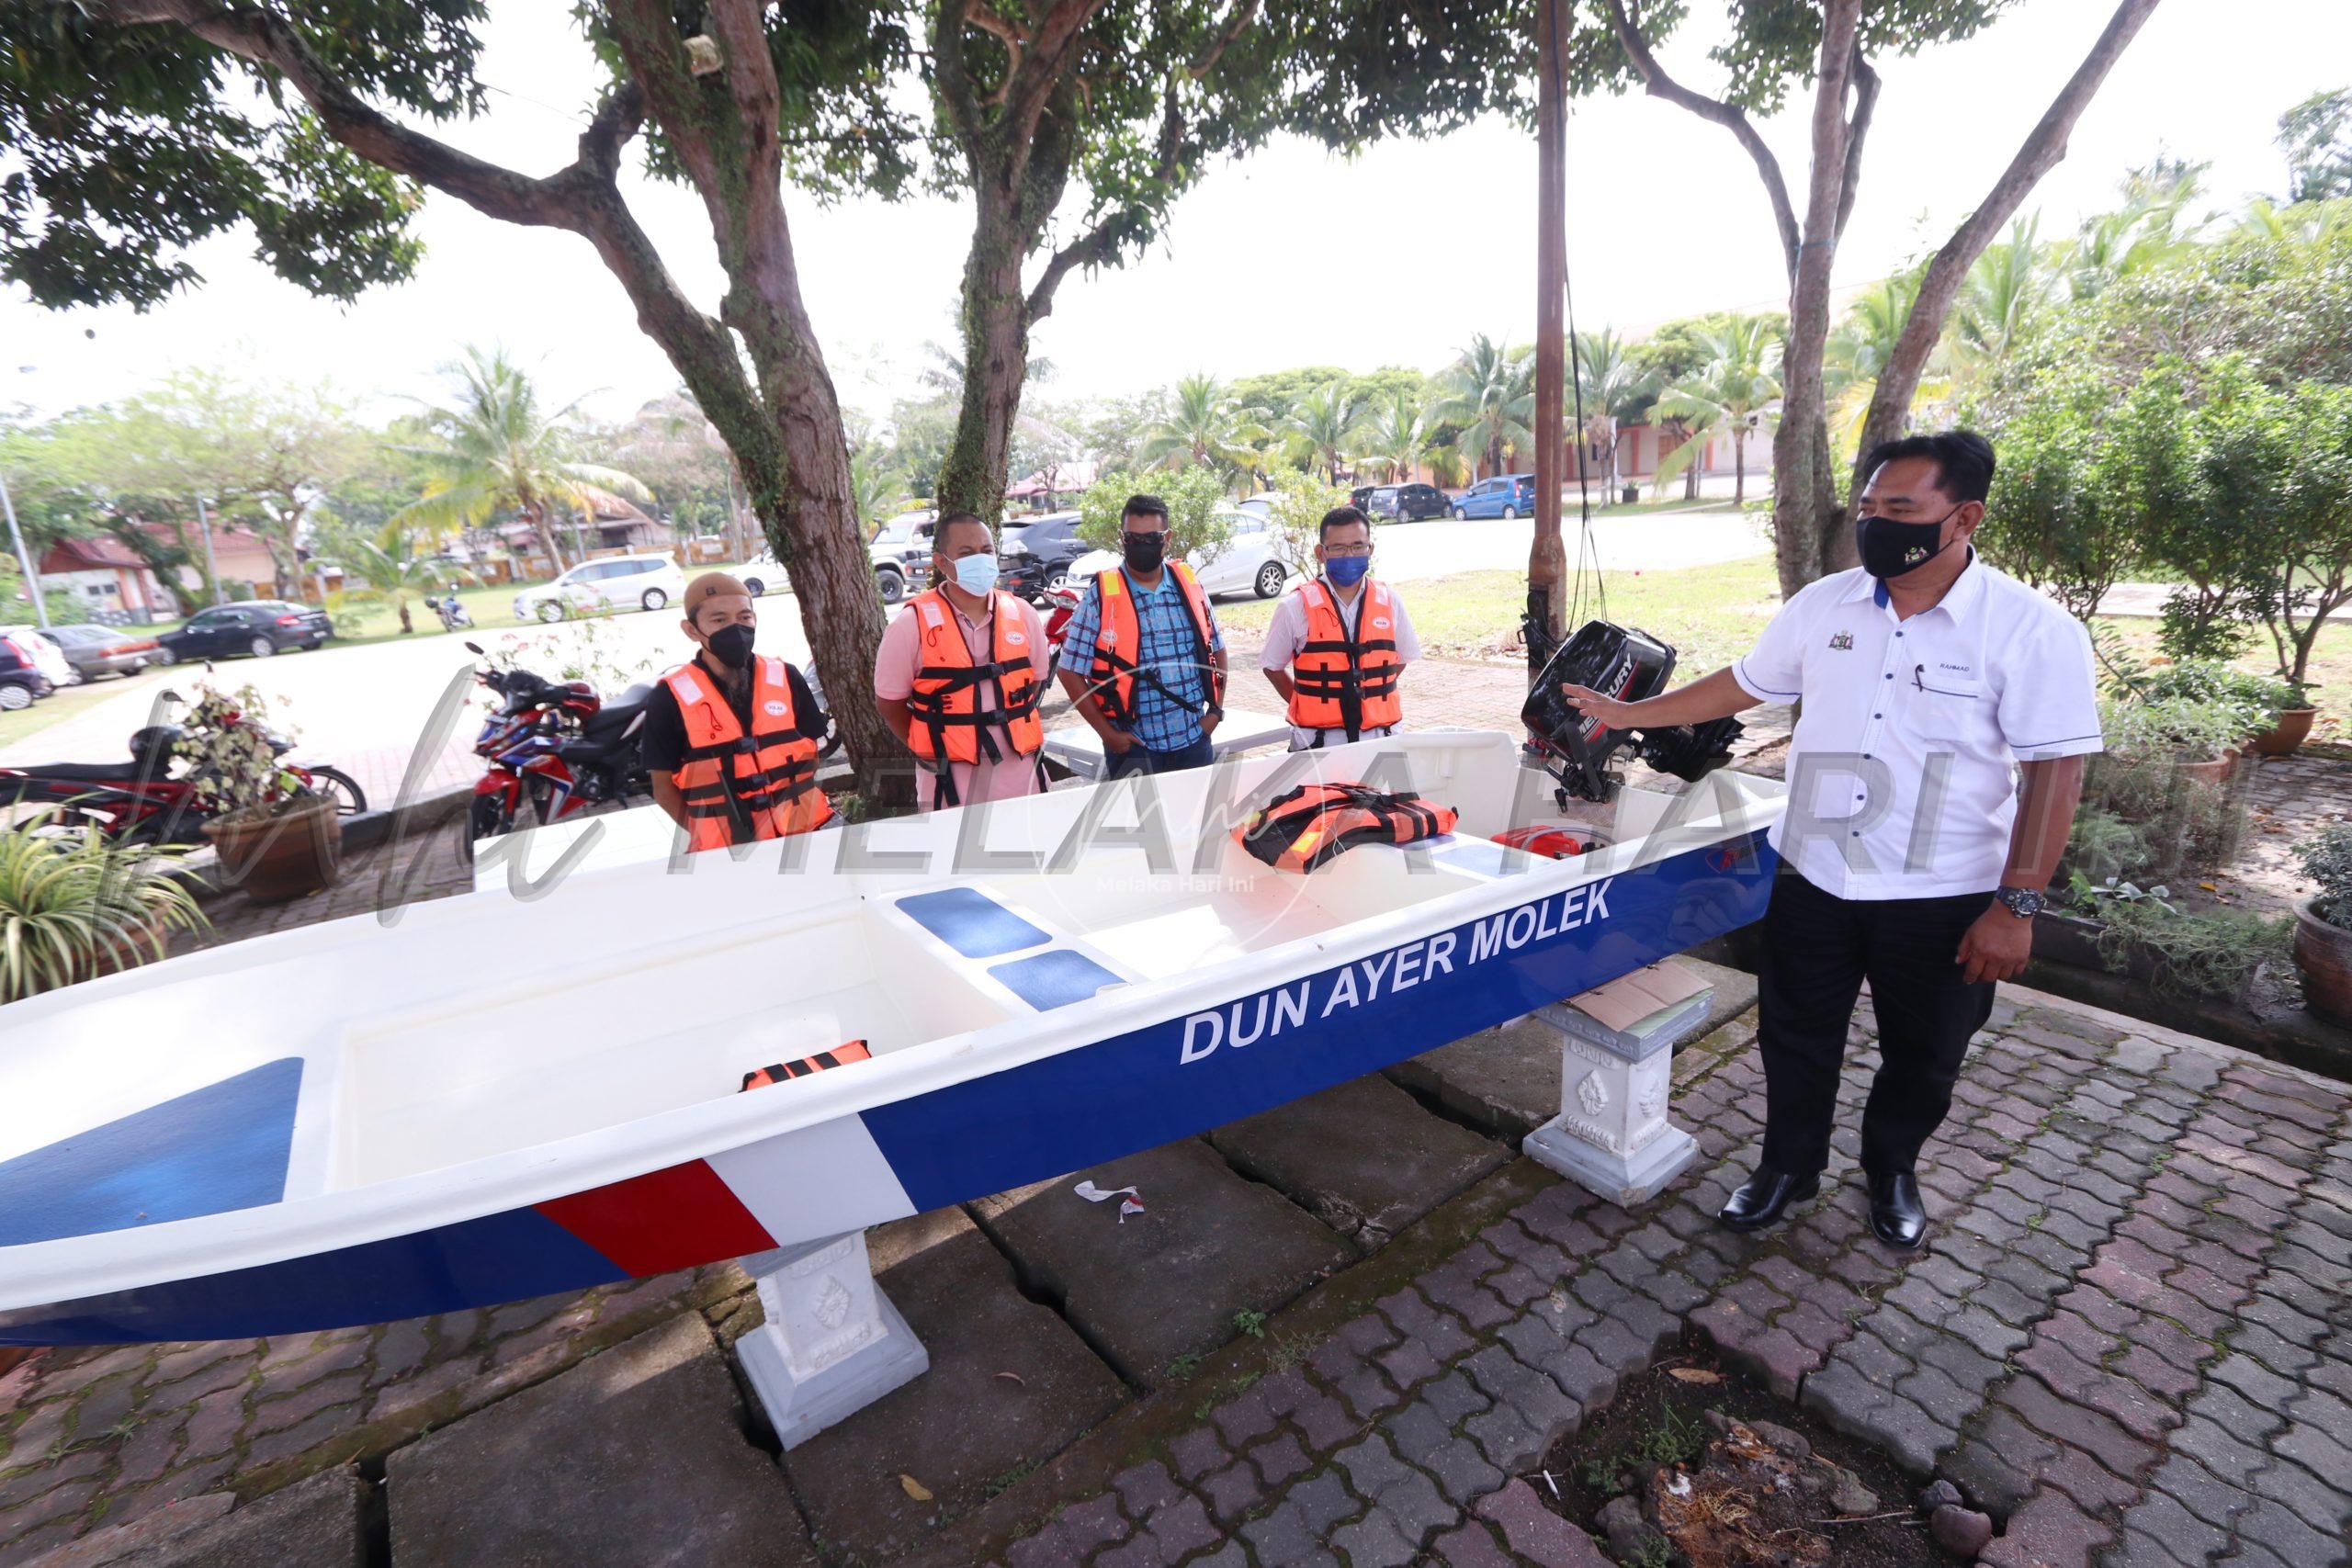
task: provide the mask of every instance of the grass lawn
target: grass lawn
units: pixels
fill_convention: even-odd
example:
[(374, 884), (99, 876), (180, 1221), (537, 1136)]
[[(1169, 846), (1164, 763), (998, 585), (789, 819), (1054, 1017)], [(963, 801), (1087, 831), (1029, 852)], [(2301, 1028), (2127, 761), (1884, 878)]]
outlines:
[[(2333, 619), (2317, 637), (2306, 679), (2313, 690), (2313, 704), (2319, 710), (2312, 732), (2312, 739), (2352, 743), (2352, 625)], [(2157, 621), (2153, 618), (2099, 618), (2104, 625), (2116, 628), (2132, 649), (2144, 656), (2156, 653)], [(2267, 675), (2276, 675), (2277, 664), (2267, 633), (2258, 628), (2246, 654), (2233, 661), (2238, 668)]]
[[(397, 610), (388, 603), (346, 602), (332, 609), (339, 644), (349, 645), (385, 641), (401, 636)], [(512, 583), (485, 587), (458, 589), (457, 597), (474, 620), (476, 631), (495, 631), (538, 624), (535, 621), (517, 622), (513, 614), (513, 601), (529, 583)], [(445, 635), (437, 615), (419, 599), (409, 604), (414, 637)], [(741, 574), (744, 569), (739, 564), (695, 568), (689, 578), (707, 570)], [(780, 596), (772, 591), (765, 598), (772, 601)]]

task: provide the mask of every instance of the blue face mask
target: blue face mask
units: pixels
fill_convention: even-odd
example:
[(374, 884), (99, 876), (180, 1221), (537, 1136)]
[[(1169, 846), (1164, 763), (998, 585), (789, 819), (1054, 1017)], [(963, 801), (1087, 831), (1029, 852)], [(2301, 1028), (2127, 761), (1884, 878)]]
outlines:
[(1369, 557), (1340, 557), (1328, 559), (1324, 562), (1325, 573), (1331, 582), (1338, 586), (1351, 587), (1362, 581), (1368, 572), (1370, 562)]
[(1000, 574), (997, 558), (993, 554), (965, 556), (953, 562), (953, 570), (957, 585), (973, 595), (985, 595), (994, 588)]

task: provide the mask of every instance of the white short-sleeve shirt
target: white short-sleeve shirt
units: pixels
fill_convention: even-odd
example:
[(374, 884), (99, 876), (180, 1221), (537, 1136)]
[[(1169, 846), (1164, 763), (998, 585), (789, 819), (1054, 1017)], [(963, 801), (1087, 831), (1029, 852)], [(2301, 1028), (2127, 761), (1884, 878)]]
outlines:
[[(1307, 622), (1303, 595), (1295, 589), (1279, 601), (1270, 621), (1261, 661), (1262, 670), (1288, 670), (1307, 639)], [(1391, 586), (1391, 604), (1395, 618), (1394, 637), (1400, 664), (1411, 664), (1422, 654), (1402, 596)], [(1324, 731), (1292, 726), (1292, 750), (1311, 750), (1324, 744), (1344, 743), (1345, 730)], [(1342, 601), (1335, 591), (1332, 596), (1350, 632), (1354, 632), (1366, 594), (1361, 586), (1352, 602)], [(1359, 731), (1363, 739), (1384, 739), (1393, 733), (1393, 727), (1374, 727)]]
[(2000, 884), (2017, 808), (2015, 762), (2095, 752), (2102, 749), (2090, 644), (2084, 627), (2058, 604), (1973, 558), (1938, 605), (1905, 621), (1897, 619), (1883, 585), (1858, 568), (1817, 581), (1789, 600), (1733, 671), (1740, 686), (1762, 702), (1803, 702), (1788, 761), (1788, 814), (1770, 835), (1775, 848), (1809, 882), (1840, 898), (1872, 900), (1988, 893)]

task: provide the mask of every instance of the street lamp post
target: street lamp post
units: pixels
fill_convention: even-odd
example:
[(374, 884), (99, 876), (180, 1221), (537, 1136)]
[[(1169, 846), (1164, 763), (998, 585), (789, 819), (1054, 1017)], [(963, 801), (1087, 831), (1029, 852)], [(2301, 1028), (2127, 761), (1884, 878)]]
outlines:
[(22, 570), (39, 626), (45, 632), (51, 628), (40, 580), (20, 530), (4, 475), (0, 475), (0, 512), (4, 512), (11, 543)]

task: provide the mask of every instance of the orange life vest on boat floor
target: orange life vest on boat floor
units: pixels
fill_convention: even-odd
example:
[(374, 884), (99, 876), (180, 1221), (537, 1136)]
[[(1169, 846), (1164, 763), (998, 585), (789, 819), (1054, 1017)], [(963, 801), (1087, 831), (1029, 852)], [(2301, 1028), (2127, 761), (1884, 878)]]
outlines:
[(681, 666), (663, 679), (679, 704), (688, 742), (684, 760), (673, 777), (682, 795), (693, 852), (805, 832), (824, 825), (834, 815), (828, 797), (815, 784), (819, 742), (799, 729), (786, 665), (781, 659), (758, 655), (752, 663), (752, 728), (748, 737), (730, 703), (699, 662)]
[[(928, 761), (971, 763), (1005, 759), (996, 736), (1001, 732), (1013, 755), (1031, 756), (1042, 750), (1043, 729), (1036, 711), (1040, 695), (1024, 618), (1011, 594), (993, 594), (989, 660), (975, 664), (955, 607), (936, 587), (916, 597), (906, 613), (916, 616), (921, 656), (907, 705), (912, 721), (908, 743), (916, 755)], [(951, 770), (943, 766), (936, 772), (935, 803), (951, 807), (959, 804)], [(980, 686), (995, 682), (995, 706), (979, 707)]]
[(1367, 579), (1363, 587), (1355, 634), (1351, 635), (1331, 589), (1322, 581), (1309, 581), (1299, 589), (1306, 622), (1306, 637), (1292, 664), (1294, 689), (1287, 712), (1294, 727), (1317, 730), (1344, 730), (1351, 742), (1365, 730), (1392, 728), (1402, 720), (1398, 680), (1403, 665), (1396, 649), (1395, 597), (1385, 583)]
[[(1101, 613), (1093, 660), (1089, 675), (1090, 687), (1108, 719), (1123, 727), (1134, 723), (1136, 661), (1140, 647), (1140, 618), (1123, 570), (1115, 568), (1099, 574), (1096, 580)], [(1196, 665), (1206, 675), (1211, 708), (1222, 708), (1225, 682), (1212, 661), (1212, 625), (1207, 599), (1186, 564), (1170, 560), (1163, 569), (1173, 575), (1190, 612), (1194, 634)]]
[(1410, 792), (1384, 793), (1354, 782), (1303, 784), (1278, 796), (1235, 829), (1235, 840), (1255, 858), (1279, 870), (1310, 872), (1344, 851), (1366, 843), (1406, 844), (1452, 832), (1458, 818), (1454, 809), (1431, 803)]
[(865, 1039), (858, 1039), (812, 1055), (786, 1063), (775, 1064), (743, 1074), (740, 1093), (854, 1062), (871, 1059), (872, 1054)]

